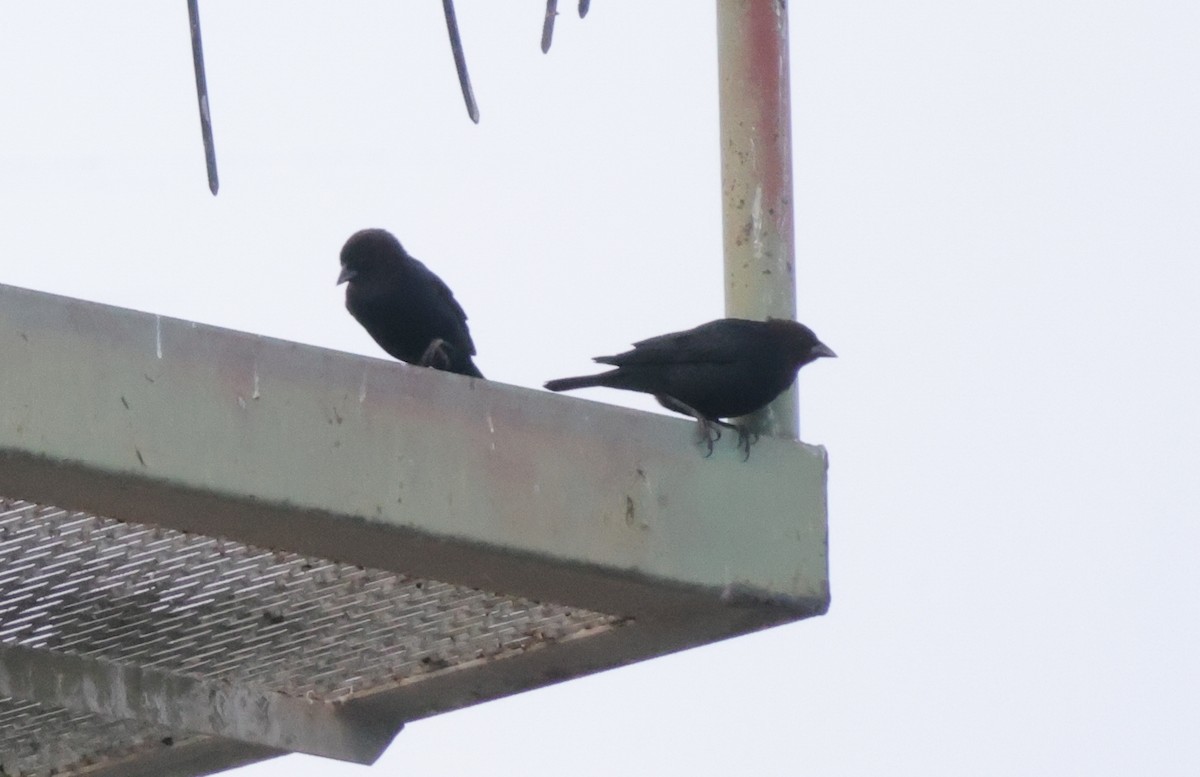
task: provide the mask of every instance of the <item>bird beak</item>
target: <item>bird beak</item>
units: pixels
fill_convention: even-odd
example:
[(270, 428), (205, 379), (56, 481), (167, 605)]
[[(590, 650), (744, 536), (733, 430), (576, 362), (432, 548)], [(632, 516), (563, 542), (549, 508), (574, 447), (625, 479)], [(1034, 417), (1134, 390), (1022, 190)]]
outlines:
[(825, 344), (818, 342), (811, 352), (814, 358), (827, 357), (836, 358), (836, 353)]
[(338, 277), (336, 286), (347, 282), (351, 280), (356, 276), (357, 272), (349, 267), (343, 267)]

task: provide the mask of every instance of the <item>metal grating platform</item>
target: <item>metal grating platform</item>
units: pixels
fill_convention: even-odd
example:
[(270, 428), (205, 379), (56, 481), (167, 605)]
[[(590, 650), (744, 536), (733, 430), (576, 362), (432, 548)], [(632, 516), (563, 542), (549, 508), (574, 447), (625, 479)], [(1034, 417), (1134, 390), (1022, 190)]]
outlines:
[(0, 642), (262, 686), (287, 695), (336, 701), (473, 659), (498, 657), (614, 623), (616, 618), (580, 609), (546, 604), (285, 553), (265, 551), (234, 542), (0, 499)]
[[(0, 645), (234, 684), (307, 700), (340, 703), (474, 662), (501, 660), (560, 640), (602, 633), (621, 621), (614, 616), (317, 559), (153, 526), (123, 523), (87, 514), (0, 498)], [(7, 774), (50, 774), (140, 747), (168, 747), (191, 734), (8, 699), (0, 699), (0, 763)]]

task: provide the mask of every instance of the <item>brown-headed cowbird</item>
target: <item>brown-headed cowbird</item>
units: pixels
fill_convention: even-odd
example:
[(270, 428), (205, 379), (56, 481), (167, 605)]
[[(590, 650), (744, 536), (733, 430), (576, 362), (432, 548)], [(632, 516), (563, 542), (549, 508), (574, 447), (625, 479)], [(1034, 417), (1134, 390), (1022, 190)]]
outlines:
[(544, 386), (553, 392), (600, 386), (650, 393), (667, 409), (693, 416), (699, 422), (701, 438), (711, 454), (713, 441), (721, 436), (713, 424), (737, 429), (748, 456), (751, 434), (743, 428), (719, 420), (750, 414), (766, 405), (792, 384), (800, 367), (820, 357), (837, 356), (807, 327), (792, 320), (774, 319), (760, 321), (730, 318), (716, 320), (686, 331), (667, 334), (637, 342), (632, 350), (613, 356), (597, 357), (593, 361), (617, 367), (605, 373), (549, 381)]
[(483, 377), (471, 359), (476, 352), (467, 324), (467, 316), (447, 285), (421, 262), (408, 254), (392, 234), (382, 229), (364, 229), (352, 235), (341, 250), (340, 258), (342, 267), (337, 283), (347, 283), (346, 308), (388, 354), (402, 361), (479, 378)]

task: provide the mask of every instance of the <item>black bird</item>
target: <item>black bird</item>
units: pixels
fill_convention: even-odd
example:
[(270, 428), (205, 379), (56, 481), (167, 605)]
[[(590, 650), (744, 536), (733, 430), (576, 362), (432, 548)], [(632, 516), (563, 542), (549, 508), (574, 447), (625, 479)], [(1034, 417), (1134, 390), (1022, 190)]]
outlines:
[(346, 308), (388, 354), (402, 361), (479, 378), (483, 376), (471, 359), (476, 352), (467, 324), (467, 317), (448, 286), (421, 262), (408, 254), (392, 234), (382, 229), (364, 229), (352, 235), (341, 250), (340, 259), (342, 267), (337, 283), (347, 283)]
[(667, 409), (693, 416), (699, 423), (700, 440), (707, 443), (709, 455), (720, 432), (714, 425), (736, 429), (748, 455), (752, 435), (747, 429), (719, 420), (747, 415), (765, 406), (792, 384), (800, 367), (820, 357), (837, 356), (808, 327), (791, 320), (769, 318), (766, 322), (732, 318), (715, 320), (686, 331), (667, 334), (637, 342), (632, 350), (613, 356), (596, 357), (593, 361), (617, 367), (605, 373), (547, 381), (544, 387), (554, 392), (600, 386), (650, 393)]

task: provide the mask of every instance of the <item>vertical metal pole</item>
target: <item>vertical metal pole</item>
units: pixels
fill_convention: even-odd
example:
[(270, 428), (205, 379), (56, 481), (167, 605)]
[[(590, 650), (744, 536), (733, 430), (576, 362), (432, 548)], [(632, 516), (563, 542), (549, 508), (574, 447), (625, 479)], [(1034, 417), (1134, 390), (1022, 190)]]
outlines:
[[(796, 317), (787, 8), (785, 0), (717, 0), (720, 127), (726, 310), (727, 316), (756, 319)], [(794, 387), (748, 420), (754, 430), (777, 436), (799, 437), (797, 397)]]

